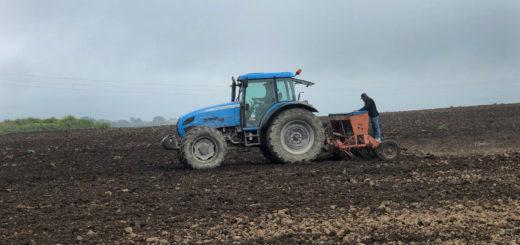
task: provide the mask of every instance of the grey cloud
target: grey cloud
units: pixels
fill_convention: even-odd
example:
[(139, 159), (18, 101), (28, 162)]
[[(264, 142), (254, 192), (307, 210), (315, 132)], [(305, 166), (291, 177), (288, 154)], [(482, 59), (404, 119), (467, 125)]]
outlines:
[[(0, 109), (3, 118), (37, 116), (59, 116), (70, 114), (116, 120), (135, 116), (149, 119), (156, 115), (171, 117), (202, 106), (227, 101), (230, 77), (250, 72), (292, 71), (303, 67), (303, 78), (318, 82), (314, 88), (305, 89), (304, 97), (320, 108), (322, 113), (353, 110), (360, 105), (359, 94), (364, 91), (372, 95), (382, 110), (399, 110), (475, 104), (518, 102), (520, 55), (520, 15), (520, 1), (242, 1), (3, 1), (0, 5), (0, 73), (12, 73), (60, 76), (125, 82), (129, 87), (158, 88), (157, 83), (172, 85), (161, 92), (177, 91), (171, 94), (138, 91), (121, 87), (125, 92), (99, 89), (82, 91), (31, 87), (15, 87), (0, 80)], [(189, 87), (214, 95), (187, 93)], [(0, 74), (0, 79), (20, 78)], [(73, 86), (79, 81), (63, 80)], [(16, 94), (24, 94), (25, 99), (17, 98)], [(36, 77), (23, 79), (47, 80)], [(41, 108), (34, 108), (30, 104), (38, 104)]]

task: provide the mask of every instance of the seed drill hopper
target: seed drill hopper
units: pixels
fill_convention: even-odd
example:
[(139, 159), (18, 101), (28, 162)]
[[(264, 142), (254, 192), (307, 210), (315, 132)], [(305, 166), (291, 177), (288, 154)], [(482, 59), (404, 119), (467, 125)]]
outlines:
[(330, 126), (326, 132), (327, 136), (326, 140), (333, 154), (338, 157), (371, 159), (372, 158), (378, 158), (389, 161), (398, 160), (400, 153), (399, 143), (393, 140), (384, 139), (381, 143), (368, 134), (369, 123), (369, 116), (367, 111), (358, 111), (356, 112), (340, 114), (330, 114), (329, 116)]

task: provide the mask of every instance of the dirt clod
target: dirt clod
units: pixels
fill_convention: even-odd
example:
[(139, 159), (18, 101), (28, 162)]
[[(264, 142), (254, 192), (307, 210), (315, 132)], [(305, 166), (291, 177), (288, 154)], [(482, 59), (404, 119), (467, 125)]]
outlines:
[(165, 239), (160, 239), (159, 242), (161, 244), (169, 244), (169, 241)]
[(159, 241), (160, 240), (156, 237), (149, 237), (148, 239), (147, 237), (145, 241), (148, 243), (154, 243)]

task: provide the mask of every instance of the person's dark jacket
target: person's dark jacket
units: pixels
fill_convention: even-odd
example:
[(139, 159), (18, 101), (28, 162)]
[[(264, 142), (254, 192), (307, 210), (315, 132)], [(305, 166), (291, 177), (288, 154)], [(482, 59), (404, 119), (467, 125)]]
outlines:
[(358, 111), (368, 111), (370, 117), (374, 117), (379, 116), (376, 105), (373, 99), (369, 97), (370, 98), (366, 98), (368, 99), (364, 101), (365, 103), (365, 105)]

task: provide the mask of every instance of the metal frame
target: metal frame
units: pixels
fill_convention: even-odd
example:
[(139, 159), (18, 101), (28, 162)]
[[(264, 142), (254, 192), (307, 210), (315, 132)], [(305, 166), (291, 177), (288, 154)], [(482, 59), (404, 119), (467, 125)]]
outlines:
[[(334, 150), (343, 152), (352, 157), (353, 157), (351, 150), (369, 147), (374, 149), (378, 147), (380, 143), (368, 134), (368, 128), (369, 122), (368, 113), (349, 113), (347, 114), (333, 114), (329, 115), (329, 119), (331, 124), (337, 122), (340, 126), (341, 132), (331, 132), (327, 137), (327, 144), (331, 146)], [(348, 136), (345, 129), (343, 125), (345, 121), (349, 121), (350, 125), (352, 126), (353, 134), (352, 136)], [(359, 142), (360, 135), (363, 140), (363, 144)]]

